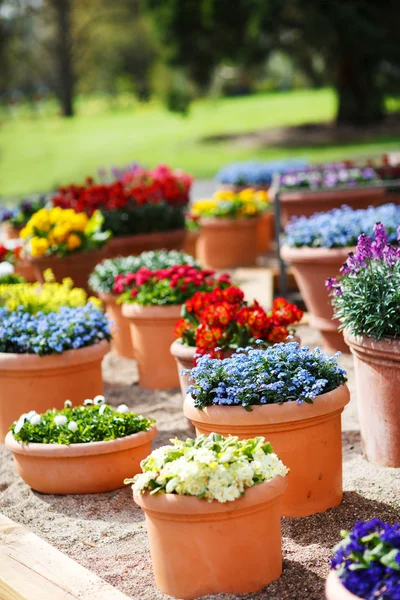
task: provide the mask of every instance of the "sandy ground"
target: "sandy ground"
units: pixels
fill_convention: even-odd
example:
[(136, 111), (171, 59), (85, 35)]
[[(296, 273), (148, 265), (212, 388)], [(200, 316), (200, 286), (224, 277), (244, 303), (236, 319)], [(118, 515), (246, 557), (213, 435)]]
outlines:
[[(11, 457), (5, 448), (0, 447), (0, 511), (12, 519), (23, 524), (86, 567), (92, 570), (132, 598), (158, 600), (167, 598), (158, 592), (153, 578), (143, 513), (134, 505), (129, 488), (106, 494), (60, 497), (43, 495), (31, 491), (16, 475)], [(332, 546), (338, 541), (340, 529), (352, 527), (356, 520), (377, 517), (391, 521), (400, 519), (400, 470), (379, 468), (368, 463), (361, 456), (359, 430), (356, 413), (352, 361), (351, 356), (341, 356), (341, 362), (348, 370), (352, 399), (343, 416), (344, 484), (344, 497), (342, 505), (325, 513), (302, 519), (283, 519), (283, 541), (284, 567), (282, 577), (260, 593), (240, 597), (248, 599), (316, 600), (323, 599), (324, 581), (328, 572)], [(186, 437), (189, 431), (181, 410), (182, 400), (179, 392), (151, 392), (140, 389), (136, 383), (135, 363), (109, 355), (105, 360), (104, 375), (108, 400), (113, 404), (124, 402), (137, 411), (157, 419), (160, 434), (156, 441), (157, 446), (167, 443), (173, 436)], [(303, 341), (311, 346), (318, 344), (318, 336), (306, 326), (298, 329)], [(232, 600), (234, 596), (217, 596), (226, 600)]]

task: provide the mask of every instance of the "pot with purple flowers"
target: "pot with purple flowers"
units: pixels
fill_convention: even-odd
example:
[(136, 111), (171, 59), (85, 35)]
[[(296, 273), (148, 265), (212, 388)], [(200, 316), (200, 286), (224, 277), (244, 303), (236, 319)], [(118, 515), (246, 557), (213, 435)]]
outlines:
[(334, 554), (331, 565), (332, 569), (328, 577), (326, 585), (326, 600), (355, 600), (359, 599), (370, 600), (397, 600), (400, 596), (400, 523), (392, 526), (377, 519), (373, 519), (367, 522), (357, 522), (352, 531), (342, 531), (343, 540), (334, 548)]
[(396, 241), (398, 224), (400, 223), (400, 206), (391, 203), (383, 206), (357, 210), (346, 206), (322, 213), (316, 213), (310, 217), (297, 217), (292, 219), (285, 229), (285, 243), (282, 249), (282, 257), (290, 264), (298, 286), (309, 313), (311, 326), (320, 331), (325, 351), (331, 352), (340, 351), (348, 352), (348, 347), (339, 328), (339, 320), (334, 318), (333, 311), (324, 283), (329, 277), (338, 277), (342, 265), (345, 261), (349, 252), (354, 249), (358, 238), (362, 233), (372, 234), (374, 225), (379, 220), (386, 225), (389, 241)]
[(342, 276), (338, 279), (331, 279), (329, 283), (335, 315), (339, 319), (344, 330), (344, 337), (352, 352), (354, 359), (359, 417), (363, 451), (369, 461), (387, 467), (400, 467), (400, 414), (398, 401), (400, 382), (400, 313), (399, 309), (400, 297), (400, 251), (398, 245), (394, 245), (389, 242), (387, 232), (382, 223), (376, 223), (373, 238), (365, 234), (360, 236), (355, 253), (350, 255), (342, 270)]
[(300, 517), (322, 512), (341, 503), (342, 494), (341, 414), (349, 399), (345, 373), (337, 363), (337, 358), (326, 355), (319, 349), (312, 351), (293, 342), (277, 344), (264, 350), (249, 348), (239, 350), (230, 358), (220, 360), (202, 356), (189, 374), (193, 384), (189, 388), (184, 404), (184, 414), (195, 426), (198, 435), (216, 432), (222, 435), (232, 434), (244, 439), (254, 436), (262, 436), (270, 440), (279, 455), (289, 468), (288, 485), (282, 499), (282, 515), (289, 517)]

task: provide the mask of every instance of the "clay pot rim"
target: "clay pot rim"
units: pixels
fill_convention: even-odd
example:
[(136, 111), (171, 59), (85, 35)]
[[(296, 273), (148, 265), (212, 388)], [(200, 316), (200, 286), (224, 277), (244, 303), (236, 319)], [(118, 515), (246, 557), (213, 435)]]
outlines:
[(76, 257), (85, 258), (90, 257), (90, 258), (99, 256), (97, 257), (101, 258), (105, 253), (106, 247), (108, 246), (108, 242), (100, 248), (89, 250), (79, 252), (79, 251), (73, 253), (65, 256), (52, 255), (41, 257), (34, 257), (29, 255), (26, 257), (28, 261), (34, 265), (40, 265), (49, 261), (54, 262), (73, 262)]
[(317, 261), (320, 262), (324, 262), (329, 264), (333, 262), (335, 263), (339, 260), (344, 263), (347, 258), (348, 253), (356, 250), (355, 246), (349, 246), (338, 248), (327, 248), (323, 247), (319, 248), (306, 247), (294, 247), (284, 244), (281, 249), (281, 255), (284, 260), (293, 263), (308, 263)]
[(193, 359), (197, 349), (196, 347), (188, 346), (183, 343), (181, 338), (178, 338), (171, 344), (170, 349), (171, 354), (175, 357), (180, 359), (187, 360)]
[(178, 229), (159, 231), (147, 232), (143, 233), (115, 235), (109, 240), (111, 247), (114, 246), (125, 244), (127, 240), (135, 239), (133, 240), (138, 241), (142, 239), (146, 240), (162, 236), (165, 236), (172, 239), (186, 233), (184, 228), (178, 228)]
[(299, 406), (296, 401), (258, 406), (252, 406), (252, 411), (247, 411), (241, 406), (208, 406), (201, 410), (194, 407), (193, 399), (189, 393), (185, 398), (184, 403), (184, 415), (193, 422), (215, 424), (236, 427), (246, 427), (250, 425), (263, 426), (272, 426), (287, 423), (305, 421), (323, 416), (342, 409), (350, 400), (350, 394), (347, 384), (343, 384), (332, 391), (317, 396), (313, 404), (303, 403)]
[(242, 511), (248, 509), (257, 505), (271, 502), (283, 494), (287, 486), (287, 478), (277, 475), (270, 480), (253, 486), (247, 489), (243, 496), (231, 502), (221, 503), (215, 500), (209, 502), (204, 499), (200, 499), (194, 496), (189, 496), (167, 493), (151, 495), (147, 492), (143, 494), (133, 493), (135, 503), (147, 512), (152, 512), (165, 515), (166, 517), (176, 515), (188, 520), (193, 516), (197, 519), (205, 520), (215, 514), (228, 513), (234, 513), (238, 514)]
[(16, 371), (52, 369), (61, 369), (97, 361), (110, 351), (110, 343), (106, 340), (102, 340), (91, 345), (76, 349), (67, 350), (61, 353), (57, 353), (41, 356), (37, 354), (32, 354), (0, 353), (0, 371)]
[(384, 196), (386, 191), (384, 187), (375, 186), (373, 187), (367, 185), (366, 183), (365, 188), (361, 186), (354, 188), (319, 189), (318, 191), (312, 191), (308, 188), (298, 189), (291, 191), (284, 191), (280, 192), (280, 200), (286, 203), (295, 203), (306, 199), (310, 202), (315, 201), (318, 203), (322, 200), (328, 200), (338, 198), (340, 195), (342, 204), (346, 204), (346, 197), (360, 197), (360, 201), (367, 196)]
[(379, 340), (375, 340), (371, 337), (364, 335), (358, 335), (352, 334), (348, 328), (345, 328), (343, 332), (346, 343), (351, 347), (362, 353), (373, 355), (375, 354), (383, 357), (386, 356), (393, 360), (400, 360), (400, 337), (398, 338), (384, 337)]
[(123, 302), (122, 307), (122, 315), (128, 318), (148, 320), (157, 319), (167, 319), (176, 318), (177, 321), (180, 317), (182, 305), (181, 304), (165, 305), (156, 305), (144, 306), (134, 303), (128, 304)]
[(346, 588), (343, 585), (340, 580), (337, 576), (335, 571), (331, 570), (326, 581), (326, 591), (328, 600), (360, 600), (359, 596), (355, 595)]
[(109, 454), (138, 447), (153, 439), (158, 433), (156, 425), (153, 424), (148, 431), (142, 431), (118, 439), (103, 441), (72, 444), (68, 445), (58, 444), (24, 443), (16, 441), (11, 431), (8, 432), (4, 442), (7, 449), (16, 454), (20, 454), (31, 457), (36, 457), (52, 459), (63, 458), (75, 458), (88, 456)]
[(225, 229), (230, 228), (234, 225), (251, 227), (260, 217), (261, 213), (257, 214), (246, 217), (235, 218), (221, 217), (200, 217), (198, 220), (200, 227), (221, 228)]
[(105, 303), (105, 302), (109, 302), (115, 304), (116, 304), (116, 300), (119, 298), (120, 294), (115, 294), (111, 292), (104, 292), (98, 291), (100, 292), (96, 292), (99, 298)]

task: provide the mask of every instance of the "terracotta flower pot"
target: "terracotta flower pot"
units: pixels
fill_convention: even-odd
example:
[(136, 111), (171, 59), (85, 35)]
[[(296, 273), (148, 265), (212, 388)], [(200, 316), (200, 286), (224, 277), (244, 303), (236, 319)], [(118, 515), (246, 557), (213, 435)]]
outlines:
[(288, 477), (288, 487), (282, 499), (282, 515), (288, 517), (302, 517), (317, 513), (339, 505), (342, 499), (342, 463), (341, 414), (345, 405), (349, 402), (349, 391), (345, 384), (333, 391), (319, 396), (315, 399), (313, 404), (304, 403), (300, 406), (295, 402), (288, 402), (278, 405), (253, 406), (250, 412), (239, 406), (212, 406), (199, 410), (195, 408), (191, 396), (187, 396), (184, 403), (184, 415), (194, 423), (198, 435), (215, 432), (225, 435), (235, 435), (242, 439), (264, 436), (270, 442), (278, 456), (290, 470)]
[(109, 293), (100, 293), (98, 295), (105, 305), (106, 311), (110, 317), (110, 321), (114, 323), (112, 327), (112, 337), (111, 348), (117, 355), (124, 358), (133, 359), (134, 357), (134, 349), (132, 344), (132, 340), (129, 320), (122, 315), (122, 305), (117, 303), (118, 295)]
[(257, 228), (257, 249), (259, 254), (265, 254), (271, 250), (271, 245), (274, 232), (274, 214), (272, 210), (267, 210), (262, 212), (260, 216)]
[(326, 583), (326, 587), (325, 591), (326, 595), (326, 600), (359, 600), (359, 596), (355, 595), (345, 588), (339, 579), (334, 571), (331, 571), (328, 576)]
[(278, 578), (282, 571), (280, 512), (279, 500), (286, 486), (286, 479), (276, 475), (272, 480), (247, 489), (244, 496), (232, 502), (220, 503), (216, 501), (210, 502), (193, 497), (170, 494), (134, 494), (134, 501), (145, 510), (154, 573), (157, 585), (162, 592), (180, 599), (194, 599), (209, 594), (225, 593), (240, 594), (256, 592)]
[(183, 251), (188, 254), (194, 258), (196, 258), (196, 249), (197, 241), (199, 237), (199, 231), (197, 230), (187, 230), (186, 233), (183, 246)]
[(270, 189), (270, 185), (265, 185), (249, 184), (243, 185), (227, 184), (219, 183), (217, 187), (217, 191), (231, 191), (235, 193), (239, 193), (245, 189), (249, 189), (250, 188), (254, 190), (261, 191), (267, 191)]
[(293, 216), (310, 216), (316, 212), (326, 211), (346, 205), (354, 209), (368, 208), (370, 206), (379, 206), (388, 202), (384, 188), (375, 188), (361, 187), (357, 189), (343, 189), (329, 190), (317, 192), (311, 192), (307, 190), (287, 192), (280, 192), (281, 218), (282, 225), (285, 226)]
[(3, 441), (11, 424), (22, 414), (34, 410), (40, 414), (51, 408), (63, 409), (65, 399), (70, 399), (75, 404), (81, 403), (87, 398), (92, 398), (96, 395), (103, 393), (103, 385), (101, 367), (102, 359), (109, 349), (109, 344), (106, 340), (94, 345), (74, 350), (69, 350), (59, 354), (54, 354), (41, 357), (33, 354), (22, 354), (0, 353), (0, 443)]
[(183, 247), (185, 236), (185, 229), (139, 234), (124, 236), (116, 236), (112, 238), (107, 245), (106, 252), (108, 258), (119, 256), (123, 256), (138, 255), (145, 251), (161, 249), (172, 250), (179, 250)]
[(399, 400), (400, 378), (400, 340), (394, 340), (387, 339), (376, 341), (366, 336), (354, 336), (346, 329), (344, 338), (349, 345), (354, 358), (358, 408), (363, 451), (367, 459), (371, 462), (383, 466), (400, 468), (400, 419)]
[(33, 489), (39, 492), (49, 494), (80, 494), (106, 492), (123, 487), (125, 478), (133, 476), (141, 471), (140, 462), (151, 453), (151, 441), (157, 434), (157, 427), (153, 426), (147, 431), (142, 431), (135, 434), (114, 440), (66, 445), (33, 443), (23, 444), (15, 440), (11, 432), (8, 433), (5, 442), (6, 447), (13, 453), (18, 473), (25, 482)]
[(20, 233), (23, 227), (22, 225), (17, 227), (14, 226), (7, 222), (3, 222), (1, 226), (1, 233), (4, 241), (5, 240), (10, 240), (19, 239), (20, 237)]
[(68, 277), (72, 278), (75, 287), (83, 288), (90, 293), (90, 289), (88, 285), (88, 279), (95, 266), (105, 257), (105, 253), (104, 249), (93, 250), (85, 252), (77, 252), (64, 257), (55, 256), (41, 257), (28, 257), (36, 272), (36, 277), (38, 281), (43, 282), (43, 273), (47, 268), (53, 271), (56, 281), (61, 282), (64, 278)]
[(343, 248), (310, 248), (306, 247), (296, 248), (284, 245), (281, 250), (282, 258), (290, 264), (303, 299), (309, 313), (310, 325), (320, 331), (323, 341), (323, 347), (325, 351), (330, 352), (342, 351), (343, 352), (350, 352), (344, 340), (342, 332), (338, 331), (339, 321), (333, 318), (333, 310), (325, 284), (326, 279), (339, 275), (340, 268), (347, 258), (349, 252), (355, 249), (351, 247)]
[(241, 266), (250, 266), (255, 264), (258, 253), (257, 242), (257, 230), (259, 217), (253, 217), (249, 218), (234, 219), (222, 218), (202, 218), (199, 220), (200, 228), (200, 233), (196, 248), (197, 257), (202, 266), (218, 269), (233, 268)]
[(37, 281), (37, 274), (36, 270), (31, 262), (31, 261), (24, 259), (20, 261), (15, 265), (15, 273), (19, 275), (24, 278), (27, 283), (33, 283)]
[(179, 379), (175, 362), (170, 353), (170, 347), (173, 340), (175, 323), (180, 318), (181, 305), (159, 306), (140, 306), (136, 304), (122, 304), (122, 315), (129, 319), (133, 346), (135, 350), (135, 358), (138, 364), (140, 386), (149, 389), (168, 389), (179, 386)]

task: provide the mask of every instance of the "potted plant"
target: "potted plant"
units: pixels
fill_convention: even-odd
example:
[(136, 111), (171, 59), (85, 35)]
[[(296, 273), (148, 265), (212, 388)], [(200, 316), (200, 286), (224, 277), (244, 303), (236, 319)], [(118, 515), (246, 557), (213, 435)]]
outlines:
[(196, 247), (196, 255), (201, 264), (205, 266), (218, 269), (231, 268), (242, 266), (254, 265), (258, 254), (256, 240), (259, 217), (265, 206), (265, 192), (257, 192), (251, 189), (246, 189), (238, 193), (227, 191), (216, 192), (212, 199), (199, 200), (193, 203), (190, 214), (198, 220), (200, 232)]
[(60, 410), (53, 409), (41, 414), (32, 411), (21, 415), (17, 421), (13, 423), (6, 437), (5, 445), (13, 453), (18, 473), (31, 488), (41, 493), (54, 494), (75, 494), (105, 492), (123, 487), (126, 473), (140, 473), (140, 463), (151, 451), (151, 442), (157, 433), (154, 421), (130, 412), (125, 404), (113, 409), (105, 403), (104, 396), (98, 395), (92, 400), (86, 399), (83, 406), (72, 407), (71, 401), (66, 401), (64, 409)]
[(153, 389), (168, 389), (179, 385), (179, 380), (174, 359), (170, 353), (170, 347), (174, 337), (174, 326), (180, 315), (182, 304), (197, 291), (210, 291), (216, 287), (226, 288), (230, 285), (229, 275), (222, 275), (216, 278), (213, 270), (202, 270), (196, 265), (175, 265), (167, 268), (151, 270), (145, 267), (140, 268), (136, 273), (116, 276), (113, 292), (121, 295), (118, 301), (122, 303), (122, 315), (130, 320), (132, 340), (139, 371), (139, 382), (142, 387)]
[(59, 208), (47, 209), (43, 208), (34, 214), (19, 235), (25, 240), (25, 250), (36, 271), (38, 281), (43, 281), (43, 273), (46, 269), (51, 268), (57, 280), (61, 281), (65, 277), (71, 277), (78, 287), (88, 289), (88, 276), (104, 254), (104, 246), (112, 233), (102, 230), (104, 220), (100, 212), (94, 212), (90, 219), (84, 212), (76, 212), (72, 209), (64, 209)]
[(229, 357), (238, 348), (245, 348), (263, 342), (263, 347), (286, 340), (295, 333), (291, 326), (300, 321), (304, 313), (296, 306), (289, 303), (283, 298), (274, 299), (271, 311), (267, 312), (255, 301), (250, 305), (245, 301), (243, 291), (233, 285), (223, 290), (217, 288), (211, 292), (198, 292), (184, 304), (181, 319), (175, 324), (175, 339), (171, 347), (171, 353), (176, 359), (182, 393), (185, 397), (189, 382), (189, 375), (187, 371), (195, 366), (195, 355), (208, 354), (215, 358)]
[(331, 276), (337, 276), (350, 251), (354, 248), (361, 233), (372, 233), (374, 225), (377, 221), (382, 221), (387, 227), (389, 238), (394, 241), (397, 235), (397, 227), (400, 222), (400, 208), (392, 203), (379, 207), (371, 207), (367, 209), (354, 210), (346, 206), (323, 213), (317, 213), (310, 217), (294, 218), (287, 226), (285, 232), (285, 241), (281, 251), (282, 257), (290, 264), (300, 291), (310, 314), (310, 324), (321, 332), (324, 348), (328, 351), (348, 351), (348, 346), (344, 342), (342, 333), (338, 331), (339, 321), (333, 318), (333, 309), (329, 302), (324, 281)]
[(225, 437), (214, 434), (184, 441), (172, 440), (172, 445), (160, 448), (152, 453), (142, 464), (143, 473), (125, 482), (133, 482), (134, 500), (145, 512), (154, 573), (157, 585), (162, 592), (178, 598), (191, 599), (209, 594), (226, 593), (239, 594), (256, 592), (278, 578), (282, 570), (282, 556), (279, 500), (285, 489), (287, 469), (274, 453), (270, 444), (261, 437), (241, 441), (236, 437)]
[(348, 162), (343, 162), (316, 166), (281, 175), (278, 186), (272, 191), (272, 195), (279, 190), (281, 210), (281, 221), (285, 226), (293, 216), (310, 216), (318, 211), (325, 211), (341, 207), (344, 203), (354, 209), (367, 208), (371, 206), (377, 206), (387, 203), (387, 198), (383, 182), (375, 169), (368, 165), (361, 167)]
[(272, 183), (274, 175), (281, 173), (286, 173), (293, 170), (307, 167), (307, 161), (299, 159), (287, 159), (285, 160), (278, 160), (264, 161), (252, 160), (232, 163), (221, 168), (217, 174), (216, 179), (221, 189), (230, 191), (239, 192), (246, 188), (251, 188), (259, 190), (268, 190)]
[(83, 211), (90, 215), (96, 210), (100, 210), (104, 217), (104, 227), (112, 232), (113, 237), (107, 248), (107, 257), (120, 256), (128, 256), (154, 249), (179, 249), (183, 246), (185, 234), (184, 227), (185, 220), (184, 211), (189, 201), (189, 195), (192, 182), (192, 177), (180, 170), (173, 170), (165, 165), (160, 165), (152, 170), (144, 169), (137, 164), (128, 169), (116, 172), (117, 178), (110, 182), (96, 183), (89, 177), (83, 185), (71, 185), (62, 187), (52, 199), (53, 205), (65, 208), (73, 208), (78, 211)]
[(306, 516), (339, 505), (342, 499), (341, 412), (350, 399), (345, 373), (337, 363), (336, 357), (326, 355), (319, 349), (311, 351), (307, 347), (301, 348), (296, 342), (276, 344), (264, 350), (250, 348), (238, 351), (229, 358), (219, 360), (203, 355), (189, 374), (194, 383), (189, 388), (184, 404), (184, 414), (194, 425), (198, 434), (213, 432), (236, 435), (243, 438), (260, 434), (270, 441), (278, 454), (290, 470), (287, 490), (282, 499), (282, 515), (290, 517)]
[(334, 548), (334, 554), (331, 565), (332, 569), (328, 577), (326, 587), (326, 600), (354, 600), (358, 599), (371, 600), (395, 600), (399, 599), (400, 581), (400, 524), (391, 525), (376, 519), (365, 522), (357, 522), (352, 531), (342, 531), (343, 540)]
[(4, 240), (13, 240), (19, 238), (21, 229), (25, 226), (33, 214), (45, 206), (46, 198), (42, 196), (22, 200), (15, 208), (8, 208), (1, 210), (0, 215), (1, 232)]
[(384, 225), (378, 222), (375, 227), (374, 239), (365, 234), (360, 236), (355, 253), (350, 253), (348, 258), (342, 269), (342, 274), (338, 281), (334, 277), (327, 281), (336, 317), (340, 320), (346, 342), (350, 347), (354, 360), (358, 406), (363, 450), (368, 460), (383, 466), (400, 467), (400, 414), (398, 408), (398, 392), (400, 384), (400, 323), (399, 300), (400, 278), (400, 255), (398, 245), (390, 245)]
[(61, 409), (66, 395), (74, 402), (80, 402), (89, 397), (91, 393), (103, 394), (103, 386), (101, 365), (104, 355), (108, 352), (110, 335), (109, 324), (105, 315), (97, 306), (90, 302), (82, 306), (58, 306), (57, 298), (51, 298), (47, 304), (43, 302), (40, 292), (36, 289), (38, 300), (34, 298), (35, 292), (25, 295), (23, 290), (27, 287), (18, 285), (1, 286), (0, 307), (0, 441), (4, 439), (10, 425), (23, 413), (32, 410), (43, 412), (50, 406)]
[(136, 273), (140, 268), (145, 267), (152, 270), (167, 268), (174, 265), (181, 265), (186, 264), (193, 265), (197, 264), (193, 258), (185, 253), (174, 250), (169, 251), (160, 250), (144, 252), (137, 256), (119, 257), (111, 259), (105, 259), (96, 266), (89, 278), (89, 286), (103, 301), (110, 318), (114, 325), (112, 329), (112, 349), (121, 357), (134, 358), (134, 353), (128, 320), (122, 314), (122, 304), (117, 303), (118, 295), (113, 293), (114, 281), (117, 276), (124, 276), (130, 273)]

